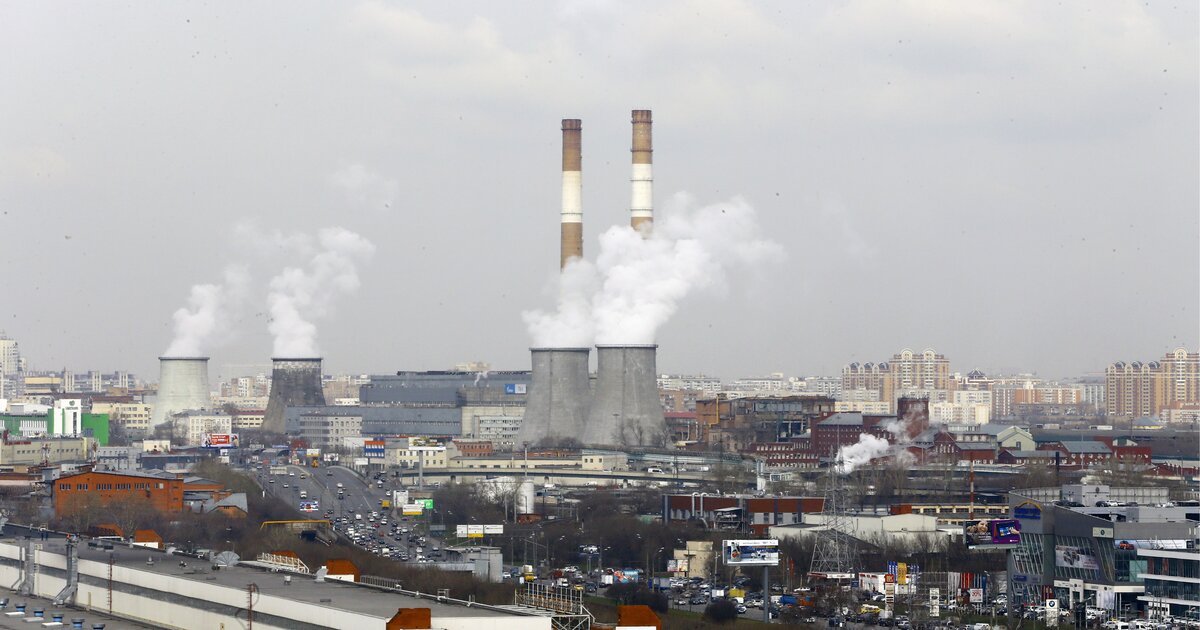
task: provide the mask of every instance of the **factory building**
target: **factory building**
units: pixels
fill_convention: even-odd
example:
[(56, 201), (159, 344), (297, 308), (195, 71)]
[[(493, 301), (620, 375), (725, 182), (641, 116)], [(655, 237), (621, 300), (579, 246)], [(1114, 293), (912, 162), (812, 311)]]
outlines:
[(53, 492), (55, 513), (62, 516), (80, 509), (89, 509), (122, 501), (147, 502), (159, 511), (164, 513), (181, 512), (184, 507), (184, 481), (169, 473), (145, 473), (129, 472), (88, 471), (61, 477), (53, 483)]
[[(465, 428), (487, 430), (482, 432), (509, 438), (493, 440), (499, 444), (510, 443), (524, 415), (527, 388), (531, 380), (529, 372), (515, 371), (472, 372), (467, 371), (429, 371), (425, 372), (401, 372), (395, 375), (372, 376), (369, 383), (361, 386), (358, 405), (340, 406), (291, 406), (285, 409), (288, 433), (300, 432), (300, 418), (307, 414), (362, 417), (361, 435), (419, 435), (462, 436)], [(476, 438), (487, 439), (480, 435), (471, 435)]]

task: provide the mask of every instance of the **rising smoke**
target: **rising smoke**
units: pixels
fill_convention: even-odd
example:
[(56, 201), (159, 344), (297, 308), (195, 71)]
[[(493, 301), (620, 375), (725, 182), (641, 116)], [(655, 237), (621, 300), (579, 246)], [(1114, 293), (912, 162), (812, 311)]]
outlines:
[(601, 234), (597, 262), (573, 261), (560, 274), (556, 311), (530, 311), (522, 314), (536, 347), (578, 347), (596, 344), (634, 345), (654, 343), (658, 328), (675, 313), (682, 299), (697, 290), (723, 290), (728, 272), (736, 270), (747, 272), (783, 258), (782, 247), (762, 236), (755, 210), (743, 199), (735, 198), (725, 203), (695, 208), (690, 198), (681, 194), (661, 213), (650, 236), (645, 237), (628, 226), (614, 226)]
[(365, 238), (342, 227), (321, 229), (317, 236), (316, 251), (305, 268), (288, 267), (270, 281), (268, 303), (271, 318), (268, 328), (274, 339), (273, 357), (309, 358), (318, 356), (317, 329), (313, 321), (328, 314), (337, 295), (353, 293), (359, 286), (358, 265), (373, 256), (376, 247)]
[(222, 283), (216, 284), (200, 284), (192, 286), (186, 306), (180, 308), (173, 313), (174, 325), (174, 338), (163, 355), (169, 357), (195, 357), (206, 356), (215, 335), (227, 333), (230, 328), (229, 324), (245, 298), (250, 280), (247, 270), (238, 264), (225, 267)]
[(928, 410), (927, 401), (908, 399), (908, 404), (904, 405), (901, 415), (897, 419), (882, 425), (883, 430), (891, 435), (891, 440), (866, 433), (860, 433), (858, 443), (841, 447), (838, 452), (838, 472), (848, 474), (878, 458), (891, 457), (897, 465), (910, 465), (916, 460), (906, 448), (912, 444), (914, 439), (928, 427)]

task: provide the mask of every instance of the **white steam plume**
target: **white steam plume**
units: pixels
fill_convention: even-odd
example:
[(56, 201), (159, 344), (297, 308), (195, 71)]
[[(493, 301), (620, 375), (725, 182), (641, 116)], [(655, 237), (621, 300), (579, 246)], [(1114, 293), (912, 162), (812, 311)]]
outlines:
[(882, 429), (892, 435), (891, 441), (866, 433), (860, 433), (859, 442), (840, 448), (838, 454), (838, 472), (847, 474), (877, 458), (891, 456), (900, 466), (915, 463), (915, 457), (906, 449), (928, 426), (928, 406), (910, 405), (903, 416), (882, 425)]
[(838, 473), (847, 474), (877, 458), (887, 455), (892, 445), (885, 439), (866, 433), (860, 433), (858, 443), (841, 447), (838, 454)]
[(313, 321), (328, 314), (335, 296), (355, 292), (359, 286), (358, 265), (372, 257), (375, 246), (362, 236), (342, 228), (327, 228), (319, 231), (317, 238), (317, 251), (305, 269), (292, 267), (285, 269), (271, 280), (268, 301), (271, 319), (268, 328), (274, 339), (273, 357), (308, 358), (319, 356), (316, 341), (317, 329)]
[(694, 291), (724, 287), (726, 274), (734, 268), (751, 269), (783, 258), (781, 246), (761, 236), (755, 210), (742, 198), (696, 209), (686, 195), (677, 195), (655, 224), (652, 234), (646, 237), (627, 226), (614, 226), (600, 236), (600, 252), (594, 265), (583, 260), (570, 263), (560, 276), (557, 308), (554, 312), (532, 311), (522, 314), (536, 346), (550, 347), (588, 346), (598, 344), (653, 344), (658, 328), (675, 313), (681, 300)]
[(192, 286), (188, 299), (188, 305), (180, 308), (173, 314), (175, 335), (163, 355), (169, 357), (193, 357), (206, 356), (214, 335), (225, 334), (235, 311), (240, 307), (245, 297), (250, 280), (247, 270), (238, 264), (225, 267), (222, 284), (200, 284)]

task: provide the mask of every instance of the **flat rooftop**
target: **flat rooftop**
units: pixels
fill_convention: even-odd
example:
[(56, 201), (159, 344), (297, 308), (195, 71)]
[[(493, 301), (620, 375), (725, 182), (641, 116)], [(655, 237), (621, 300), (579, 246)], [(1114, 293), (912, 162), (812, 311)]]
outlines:
[[(80, 558), (107, 564), (111, 552), (116, 564), (131, 569), (223, 586), (242, 592), (249, 583), (256, 583), (262, 595), (279, 597), (323, 607), (389, 619), (394, 616), (399, 608), (430, 608), (433, 617), (488, 617), (517, 615), (481, 605), (469, 606), (437, 601), (436, 593), (426, 594), (422, 597), (336, 581), (317, 581), (310, 575), (279, 572), (248, 566), (221, 567), (215, 571), (210, 561), (179, 555), (169, 555), (161, 551), (118, 544), (110, 551), (81, 542), (78, 548)], [(61, 539), (39, 541), (47, 552), (66, 555), (66, 542)], [(420, 583), (403, 583), (405, 591), (420, 591)], [(314, 572), (320, 567), (310, 567)], [(290, 575), (290, 583), (284, 579)]]

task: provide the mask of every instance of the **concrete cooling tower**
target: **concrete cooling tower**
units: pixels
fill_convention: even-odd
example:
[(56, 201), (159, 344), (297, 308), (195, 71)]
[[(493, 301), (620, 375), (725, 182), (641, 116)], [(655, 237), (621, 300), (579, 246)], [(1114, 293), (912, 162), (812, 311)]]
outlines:
[(627, 346), (597, 345), (598, 371), (583, 442), (590, 445), (631, 446), (661, 446), (665, 444), (667, 432), (656, 380), (656, 345), (633, 345)]
[(160, 374), (158, 390), (152, 416), (152, 425), (157, 425), (169, 419), (173, 414), (188, 410), (205, 409), (211, 407), (207, 363), (209, 357), (160, 357)]
[(270, 392), (262, 429), (267, 432), (284, 433), (286, 429), (285, 418), (286, 408), (290, 406), (321, 406), (326, 405), (322, 387), (322, 371), (320, 358), (273, 358), (273, 367)]
[(546, 439), (567, 438), (581, 439), (588, 414), (589, 393), (589, 348), (531, 348), (532, 368), (532, 381), (529, 386), (524, 417), (516, 442), (532, 445)]

